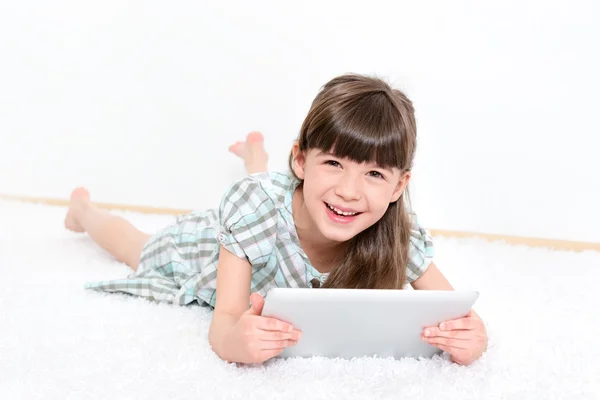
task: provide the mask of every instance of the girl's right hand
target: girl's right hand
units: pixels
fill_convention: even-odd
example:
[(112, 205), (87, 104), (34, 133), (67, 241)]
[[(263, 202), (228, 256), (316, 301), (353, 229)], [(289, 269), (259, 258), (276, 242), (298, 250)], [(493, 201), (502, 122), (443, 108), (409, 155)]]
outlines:
[(289, 346), (295, 346), (301, 337), (301, 332), (297, 330), (290, 324), (275, 318), (265, 317), (261, 316), (262, 311), (264, 304), (264, 298), (258, 293), (253, 293), (250, 298), (252, 306), (247, 311), (242, 314), (230, 333), (228, 343), (236, 361), (243, 363), (261, 363), (282, 353), (285, 348)]

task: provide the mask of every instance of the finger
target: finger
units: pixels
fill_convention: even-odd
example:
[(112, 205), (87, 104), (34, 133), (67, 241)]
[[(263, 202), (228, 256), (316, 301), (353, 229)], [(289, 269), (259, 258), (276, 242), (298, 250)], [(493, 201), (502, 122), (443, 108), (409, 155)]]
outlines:
[(444, 331), (453, 330), (468, 330), (477, 329), (481, 321), (473, 317), (464, 317), (466, 318), (461, 318), (442, 322), (439, 326), (440, 330)]
[(292, 332), (272, 331), (263, 330), (259, 330), (259, 336), (260, 340), (299, 340), (302, 334), (299, 330), (293, 330)]
[(443, 331), (436, 327), (432, 327), (430, 328), (426, 328), (423, 333), (424, 336), (429, 338), (432, 337), (441, 337), (461, 339), (471, 339), (474, 335), (474, 331), (470, 330), (455, 330)]
[(456, 350), (448, 346), (442, 345), (435, 345), (435, 347), (439, 348), (439, 349), (452, 355), (452, 352)]
[(270, 331), (292, 332), (295, 328), (290, 324), (275, 318), (261, 317), (258, 322), (256, 326), (258, 329)]
[(298, 341), (292, 340), (271, 340), (269, 341), (261, 341), (259, 344), (261, 350), (272, 350), (283, 349), (287, 347), (291, 347), (296, 345)]
[(260, 358), (259, 362), (263, 362), (271, 358), (275, 357), (279, 355), (283, 352), (284, 348), (280, 349), (260, 350)]
[[(443, 344), (439, 344), (429, 343), (428, 344), (448, 353), (452, 355), (452, 354), (461, 349), (457, 349)], [(426, 342), (427, 342), (427, 339), (422, 336), (421, 338)]]
[(465, 350), (448, 347), (449, 346), (438, 345), (436, 347), (443, 351), (447, 353), (451, 356), (451, 358), (455, 363), (465, 365), (469, 363), (469, 357), (468, 352), (465, 352)]
[(441, 337), (430, 337), (430, 338), (422, 336), (423, 340), (424, 340), (428, 343), (437, 347), (437, 345), (442, 345), (458, 349), (468, 349), (471, 342), (471, 340), (458, 339)]

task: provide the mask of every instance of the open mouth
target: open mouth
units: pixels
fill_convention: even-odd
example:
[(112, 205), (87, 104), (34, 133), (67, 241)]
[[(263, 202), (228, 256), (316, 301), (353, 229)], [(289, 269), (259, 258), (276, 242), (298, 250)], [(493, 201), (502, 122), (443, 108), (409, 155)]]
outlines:
[(361, 214), (360, 212), (346, 212), (336, 208), (327, 203), (324, 203), (330, 212), (336, 215), (336, 216), (348, 218), (354, 217)]

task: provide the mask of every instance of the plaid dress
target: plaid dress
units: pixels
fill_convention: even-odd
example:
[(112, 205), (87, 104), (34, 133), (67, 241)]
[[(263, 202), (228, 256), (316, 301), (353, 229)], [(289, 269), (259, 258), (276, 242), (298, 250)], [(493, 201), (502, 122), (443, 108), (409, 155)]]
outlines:
[[(264, 297), (272, 287), (312, 287), (311, 281), (316, 278), (322, 284), (326, 279), (328, 274), (318, 272), (311, 264), (300, 245), (292, 214), (292, 198), (294, 191), (300, 182), (292, 175), (276, 172), (269, 172), (250, 175), (234, 183), (226, 192), (218, 208), (193, 212), (177, 217), (174, 223), (155, 233), (146, 244), (142, 252), (138, 269), (126, 278), (86, 283), (84, 288), (106, 292), (120, 292), (142, 297), (153, 301), (187, 305), (196, 301), (201, 305), (215, 306), (217, 269), (220, 245), (239, 257), (248, 260), (252, 267), (251, 292), (258, 292)], [(428, 267), (433, 257), (433, 244), (429, 233), (417, 224), (416, 215), (412, 214), (410, 258), (407, 268), (407, 277), (409, 282), (416, 280)]]

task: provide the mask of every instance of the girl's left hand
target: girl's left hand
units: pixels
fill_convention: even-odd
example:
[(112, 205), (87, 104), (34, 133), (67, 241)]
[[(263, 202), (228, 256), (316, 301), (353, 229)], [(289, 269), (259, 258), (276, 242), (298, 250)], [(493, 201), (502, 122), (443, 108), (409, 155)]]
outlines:
[(420, 339), (450, 354), (452, 361), (458, 364), (467, 365), (479, 358), (487, 348), (487, 333), (483, 321), (471, 310), (466, 317), (442, 322), (438, 327), (428, 327), (424, 329)]

